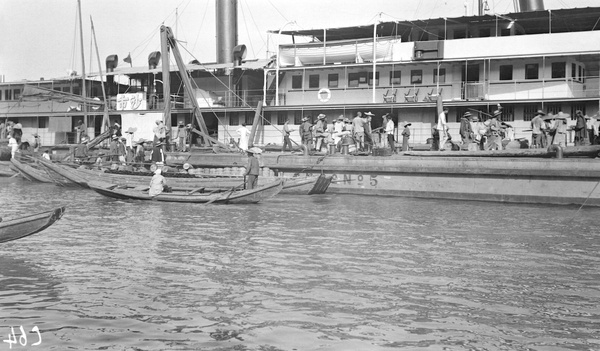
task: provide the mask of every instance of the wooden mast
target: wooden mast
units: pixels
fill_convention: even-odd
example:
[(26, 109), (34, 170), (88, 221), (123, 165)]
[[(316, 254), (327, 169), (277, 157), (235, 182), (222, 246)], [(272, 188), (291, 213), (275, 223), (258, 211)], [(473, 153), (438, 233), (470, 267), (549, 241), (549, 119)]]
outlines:
[[(164, 49), (165, 46), (172, 48), (173, 55), (178, 67), (185, 91), (189, 99), (193, 106), (193, 112), (201, 131), (196, 131), (196, 133), (203, 137), (203, 138), (207, 145), (216, 144), (229, 151), (229, 146), (208, 135), (208, 130), (201, 112), (193, 90), (191, 85), (191, 81), (186, 70), (185, 65), (181, 56), (175, 39), (172, 33), (171, 28), (163, 25), (161, 28), (161, 45)], [(165, 75), (164, 70), (165, 65), (163, 60), (163, 80)]]
[(104, 101), (103, 122), (102, 120), (101, 132), (105, 132), (108, 128), (110, 123), (109, 121), (108, 106), (108, 102), (105, 89), (104, 82), (104, 78), (102, 72), (101, 63), (96, 39), (94, 26), (93, 21), (91, 15), (90, 18), (92, 34), (95, 46), (96, 54), (98, 63), (98, 67), (100, 76), (102, 91)]
[(86, 87), (85, 63), (84, 53), (83, 38), (82, 22), (81, 7), (81, 2), (82, 1), (78, 0), (78, 7), (79, 23), (80, 37), (81, 53), (82, 75), (82, 95), (83, 99), (82, 104), (82, 110), (84, 117), (84, 125), (87, 129), (87, 107), (85, 99), (87, 98)]
[(171, 111), (170, 88), (170, 66), (169, 47), (168, 43), (167, 32), (163, 30), (164, 26), (161, 26), (161, 31), (160, 29), (161, 37), (162, 75), (163, 91), (164, 108), (164, 112), (163, 121), (167, 130), (167, 140), (170, 140), (171, 136)]

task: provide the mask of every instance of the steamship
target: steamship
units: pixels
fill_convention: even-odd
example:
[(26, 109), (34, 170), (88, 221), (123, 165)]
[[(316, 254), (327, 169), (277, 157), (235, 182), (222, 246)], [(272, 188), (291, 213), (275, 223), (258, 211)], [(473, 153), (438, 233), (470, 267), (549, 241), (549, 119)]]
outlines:
[[(436, 120), (436, 101), (450, 108), (450, 133), (457, 138), (460, 117), (467, 111), (478, 112), (485, 116), (501, 104), (503, 111), (502, 119), (514, 127), (515, 138), (529, 138), (530, 121), (538, 109), (554, 113), (561, 111), (572, 115), (577, 109), (590, 116), (598, 113), (600, 101), (600, 7), (545, 10), (542, 0), (520, 0), (517, 12), (503, 14), (485, 14), (480, 5), (479, 15), (406, 21), (378, 22), (371, 25), (303, 30), (273, 30), (269, 33), (290, 36), (295, 43), (278, 45), (276, 56), (264, 59), (246, 59), (245, 46), (237, 43), (236, 10), (237, 2), (217, 0), (218, 25), (217, 62), (208, 64), (195, 61), (185, 64), (193, 89), (193, 97), (185, 93), (178, 67), (161, 61), (161, 52), (149, 53), (147, 67), (128, 67), (120, 63), (117, 54), (106, 57), (106, 72), (90, 73), (84, 81), (78, 76), (47, 80), (0, 83), (0, 117), (23, 125), (23, 139), (28, 140), (37, 132), (43, 145), (71, 144), (76, 141), (73, 131), (78, 121), (84, 120), (89, 136), (94, 137), (102, 132), (104, 115), (108, 114), (110, 123), (118, 123), (125, 129), (131, 126), (139, 129), (136, 136), (150, 139), (154, 120), (163, 118), (167, 106), (172, 128), (182, 121), (186, 124), (195, 124), (194, 109), (198, 106), (209, 134), (224, 144), (237, 137), (235, 130), (243, 123), (256, 126), (254, 145), (281, 144), (281, 128), (286, 119), (299, 126), (302, 117), (326, 114), (329, 124), (340, 115), (351, 118), (358, 111), (375, 113), (372, 128), (381, 126), (381, 115), (390, 113), (397, 124), (406, 121), (412, 122), (412, 145), (424, 144), (431, 135), (431, 126)], [(205, 141), (194, 135), (194, 145)], [(293, 140), (300, 142), (299, 135), (292, 135)]]

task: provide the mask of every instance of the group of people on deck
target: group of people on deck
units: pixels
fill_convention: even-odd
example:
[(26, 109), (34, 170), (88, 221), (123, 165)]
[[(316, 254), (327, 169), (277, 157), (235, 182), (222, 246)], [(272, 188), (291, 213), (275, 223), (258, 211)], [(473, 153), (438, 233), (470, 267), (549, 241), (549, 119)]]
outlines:
[[(332, 145), (338, 153), (344, 145), (352, 146), (354, 151), (369, 154), (373, 153), (373, 148), (379, 145), (386, 147), (385, 143), (395, 153), (395, 139), (394, 135), (395, 125), (392, 117), (388, 112), (382, 116), (382, 126), (374, 130), (371, 124), (376, 114), (358, 111), (352, 119), (340, 114), (332, 124), (328, 124), (326, 114), (319, 114), (314, 122), (311, 116), (304, 116), (298, 130), (302, 145), (309, 151), (323, 152), (328, 145)], [(294, 150), (290, 136), (294, 130), (290, 126), (287, 120), (282, 130), (283, 140), (282, 152)], [(411, 123), (406, 122), (402, 125), (404, 129), (401, 134), (403, 138), (403, 149), (408, 150), (408, 142), (411, 133), (409, 127)], [(375, 139), (376, 133), (383, 134), (379, 143)]]
[[(567, 133), (569, 129), (568, 124), (568, 115), (561, 112), (555, 115), (538, 110), (531, 122), (532, 136), (532, 148), (544, 148), (554, 144), (562, 147), (566, 146)], [(581, 146), (591, 144), (593, 145), (598, 143), (598, 131), (597, 118), (585, 115), (578, 109), (575, 114), (575, 125), (570, 128), (574, 131), (574, 146)]]
[(16, 123), (10, 120), (5, 121), (7, 122), (0, 122), (0, 139), (8, 139), (8, 146), (10, 150), (11, 154), (11, 158), (14, 158), (17, 152), (21, 150), (28, 150), (33, 147), (33, 151), (37, 152), (41, 145), (40, 141), (40, 137), (36, 132), (32, 135), (34, 139), (32, 143), (28, 141), (23, 139), (23, 134), (22, 127), (21, 123)]

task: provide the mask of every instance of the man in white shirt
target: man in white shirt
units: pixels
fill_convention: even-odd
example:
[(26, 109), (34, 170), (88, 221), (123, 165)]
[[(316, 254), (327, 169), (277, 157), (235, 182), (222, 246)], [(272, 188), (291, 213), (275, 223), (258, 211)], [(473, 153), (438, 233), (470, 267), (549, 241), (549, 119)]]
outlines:
[(439, 138), (439, 151), (444, 151), (445, 145), (448, 139), (447, 130), (447, 115), (449, 111), (448, 107), (444, 107), (442, 112), (439, 114), (438, 119), (437, 127)]
[(8, 144), (9, 149), (10, 147), (11, 153), (11, 158), (15, 158), (16, 151), (17, 153), (18, 151), (19, 145), (16, 139), (12, 136), (10, 136)]
[(596, 139), (598, 135), (598, 131), (597, 120), (594, 116), (585, 116), (586, 122), (586, 129), (588, 133), (589, 142), (592, 146), (596, 144)]
[(388, 143), (391, 149), (392, 153), (395, 153), (395, 145), (394, 130), (395, 128), (392, 116), (388, 114), (387, 113), (384, 117), (386, 121), (385, 128), (385, 135), (386, 133)]
[(238, 143), (238, 147), (245, 153), (248, 149), (248, 144), (250, 132), (246, 127), (246, 123), (243, 123), (241, 127), (236, 130), (239, 136)]

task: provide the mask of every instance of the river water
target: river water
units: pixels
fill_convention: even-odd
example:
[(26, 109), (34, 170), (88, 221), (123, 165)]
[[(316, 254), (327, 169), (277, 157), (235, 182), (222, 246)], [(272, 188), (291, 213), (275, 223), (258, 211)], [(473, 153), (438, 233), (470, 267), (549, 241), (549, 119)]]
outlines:
[(4, 178), (0, 182), (1, 216), (8, 218), (19, 213), (45, 210), (61, 205), (68, 206), (63, 218), (45, 231), (17, 241), (0, 244), (0, 341), (0, 351), (15, 350), (366, 350), (600, 350), (600, 239), (598, 208), (522, 205), (327, 194), (312, 196), (283, 195), (257, 205), (220, 205), (149, 203), (108, 199), (88, 190), (71, 189)]

